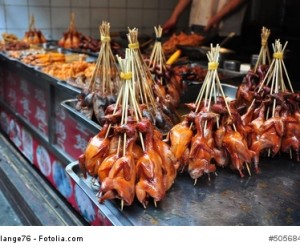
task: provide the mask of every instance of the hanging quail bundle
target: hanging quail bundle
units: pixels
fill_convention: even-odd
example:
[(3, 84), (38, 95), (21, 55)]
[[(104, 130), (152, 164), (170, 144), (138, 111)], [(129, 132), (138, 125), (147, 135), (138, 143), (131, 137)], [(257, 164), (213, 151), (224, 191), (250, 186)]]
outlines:
[(249, 136), (249, 143), (250, 147), (255, 153), (254, 164), (257, 171), (259, 171), (259, 158), (265, 151), (268, 156), (276, 156), (280, 151), (289, 152), (292, 159), (292, 152), (294, 151), (296, 155), (296, 158), (299, 162), (300, 132), (299, 107), (299, 94), (294, 92), (292, 85), (283, 60), (285, 50), (287, 43), (282, 47), (281, 42), (277, 39), (273, 45), (273, 59), (268, 71), (256, 92), (253, 100), (244, 117), (243, 122), (244, 124), (249, 126), (252, 130)]
[(80, 38), (81, 34), (77, 31), (75, 24), (75, 14), (73, 13), (71, 13), (70, 22), (69, 27), (67, 31), (63, 33), (63, 36), (59, 39), (58, 44), (61, 47), (68, 49), (73, 48), (71, 49), (78, 48), (79, 48), (80, 44)]
[(241, 110), (241, 112), (245, 112), (253, 100), (258, 87), (262, 81), (263, 81), (268, 70), (271, 62), (270, 54), (268, 44), (268, 39), (271, 33), (269, 29), (263, 27), (261, 33), (261, 48), (258, 57), (257, 61), (254, 68), (248, 71), (242, 82), (239, 86), (237, 90), (236, 97), (236, 108)]
[(152, 50), (150, 57), (148, 61), (148, 65), (151, 73), (154, 77), (153, 91), (155, 96), (159, 101), (165, 105), (171, 110), (176, 113), (175, 109), (179, 106), (180, 102), (180, 98), (183, 92), (183, 85), (181, 80), (180, 82), (174, 73), (172, 67), (172, 63), (167, 63), (162, 47), (161, 40), (163, 30), (160, 25), (158, 28), (154, 27), (155, 32), (156, 36), (156, 41)]
[(177, 171), (176, 167), (177, 165), (176, 160), (171, 152), (169, 147), (162, 139), (162, 135), (154, 126), (150, 120), (143, 116), (141, 108), (145, 109), (146, 103), (138, 103), (141, 99), (138, 87), (140, 86), (135, 81), (141, 73), (135, 62), (135, 56), (134, 51), (127, 49), (125, 59), (118, 58), (121, 70), (122, 85), (115, 104), (109, 106), (104, 117), (105, 123), (100, 133), (91, 139), (83, 155), (79, 158), (80, 166), (82, 170), (98, 179), (100, 183), (99, 196), (100, 202), (111, 199), (121, 199), (121, 210), (124, 205), (131, 205), (135, 198), (146, 208), (151, 198), (155, 204), (164, 198), (167, 190), (171, 187), (175, 179)]
[(35, 19), (33, 15), (32, 15), (30, 19), (30, 21), (28, 31), (25, 32), (25, 37), (24, 35), (23, 41), (28, 44), (38, 44), (45, 43), (46, 41), (46, 39), (40, 30), (38, 30), (35, 26)]
[(192, 110), (188, 115), (186, 115), (183, 121), (172, 128), (169, 134), (171, 150), (180, 164), (182, 171), (187, 171), (196, 184), (198, 178), (206, 174), (214, 173), (216, 170), (216, 166), (229, 166), (233, 169), (238, 171), (244, 177), (244, 169), (247, 169), (250, 175), (249, 164), (251, 163), (252, 153), (249, 149), (238, 112), (234, 109), (225, 95), (217, 73), (219, 53), (220, 46), (211, 47), (211, 51), (207, 54), (209, 62), (208, 65), (208, 71), (195, 103), (190, 103), (186, 105)]
[(127, 35), (129, 43), (129, 47), (134, 55), (134, 61), (133, 63), (135, 68), (139, 69), (137, 77), (134, 81), (137, 86), (137, 92), (138, 98), (140, 98), (139, 102), (145, 107), (142, 110), (143, 114), (148, 117), (157, 128), (163, 133), (167, 133), (171, 127), (179, 121), (177, 114), (168, 107), (164, 102), (160, 102), (159, 98), (156, 98), (153, 91), (155, 83), (149, 68), (146, 62), (143, 57), (139, 48), (138, 37), (138, 31), (135, 27), (134, 29), (129, 29), (129, 33)]
[(101, 126), (104, 123), (103, 118), (106, 109), (110, 104), (115, 103), (117, 94), (119, 90), (120, 82), (120, 72), (114, 56), (111, 49), (110, 44), (110, 24), (107, 22), (103, 22), (100, 27), (101, 46), (95, 67), (87, 89), (84, 89), (81, 94), (77, 96), (78, 102), (75, 108), (81, 112), (89, 118), (97, 121)]

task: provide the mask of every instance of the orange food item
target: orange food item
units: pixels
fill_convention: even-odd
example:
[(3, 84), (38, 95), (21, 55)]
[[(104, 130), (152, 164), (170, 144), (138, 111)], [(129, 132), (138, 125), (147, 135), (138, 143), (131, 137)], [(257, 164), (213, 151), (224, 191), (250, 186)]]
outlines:
[(180, 32), (178, 35), (174, 34), (170, 37), (170, 39), (163, 43), (163, 47), (164, 53), (168, 54), (171, 53), (175, 52), (177, 48), (176, 46), (178, 45), (189, 46), (195, 46), (200, 45), (201, 41), (205, 40), (204, 39), (204, 37), (198, 34), (187, 34), (183, 32)]

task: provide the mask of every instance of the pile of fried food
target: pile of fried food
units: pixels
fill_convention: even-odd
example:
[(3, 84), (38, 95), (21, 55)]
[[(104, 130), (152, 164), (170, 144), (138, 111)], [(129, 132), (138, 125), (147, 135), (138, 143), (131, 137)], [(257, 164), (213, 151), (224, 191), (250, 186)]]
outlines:
[(46, 52), (42, 53), (38, 53), (30, 54), (26, 56), (25, 56), (20, 60), (24, 63), (33, 66), (44, 67), (50, 65), (54, 63), (61, 62), (65, 62), (65, 55), (61, 53), (55, 52)]
[(95, 63), (85, 61), (85, 56), (81, 54), (66, 54), (55, 52), (47, 52), (44, 50), (28, 49), (30, 50), (18, 51), (11, 51), (7, 54), (12, 58), (17, 58), (25, 64), (36, 67), (40, 68), (41, 71), (51, 76), (60, 80), (65, 81), (71, 85), (79, 88), (83, 88), (87, 86), (92, 76), (95, 67)]
[(58, 62), (56, 63), (52, 63), (52, 64), (42, 68), (42, 72), (43, 72), (52, 76), (60, 80), (66, 81), (70, 84), (77, 87), (82, 88), (83, 88), (87, 85), (92, 73), (95, 64), (84, 61), (76, 61), (74, 62), (64, 63)]
[(207, 68), (201, 67), (203, 66), (197, 65), (186, 64), (184, 65), (177, 65), (173, 67), (173, 70), (175, 74), (179, 77), (181, 81), (190, 81), (201, 82), (204, 80), (207, 73)]
[(180, 34), (173, 34), (168, 40), (163, 43), (163, 50), (165, 54), (170, 54), (176, 51), (177, 47), (177, 45), (188, 46), (196, 46), (200, 45), (203, 40), (204, 40), (204, 36), (200, 35), (195, 33), (187, 34), (183, 32), (178, 33)]
[(29, 44), (23, 41), (19, 40), (17, 36), (11, 33), (3, 32), (5, 33), (2, 33), (3, 42), (1, 44), (1, 50), (13, 51), (18, 50), (24, 50), (29, 48), (30, 47)]

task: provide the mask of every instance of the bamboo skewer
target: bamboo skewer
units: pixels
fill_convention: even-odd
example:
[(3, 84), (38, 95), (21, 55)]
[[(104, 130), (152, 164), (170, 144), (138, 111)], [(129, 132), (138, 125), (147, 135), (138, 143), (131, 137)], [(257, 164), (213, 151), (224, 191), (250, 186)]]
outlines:
[[(163, 31), (162, 27), (160, 27), (162, 26), (154, 27), (156, 38), (156, 40), (151, 53), (149, 61), (149, 66), (150, 70), (154, 71), (156, 66), (157, 67), (159, 68), (159, 73), (161, 74), (165, 71), (167, 70), (166, 63), (167, 65), (166, 60), (162, 47), (161, 39)], [(164, 79), (163, 78), (161, 75), (160, 79), (160, 83), (162, 84)]]
[[(285, 44), (283, 48), (279, 40), (275, 40), (275, 44), (272, 45), (274, 53), (273, 54), (273, 59), (269, 68), (269, 69), (266, 74), (258, 89), (257, 93), (260, 93), (262, 89), (264, 86), (268, 86), (271, 81), (271, 90), (270, 94), (276, 93), (287, 90), (287, 86), (285, 83), (284, 76), (287, 79), (290, 90), (294, 93), (294, 91), (283, 60), (284, 51), (287, 45), (287, 41)], [(255, 102), (254, 98), (251, 104), (248, 109), (251, 109)], [(274, 113), (272, 110), (272, 114)]]
[[(212, 50), (207, 53), (208, 62), (209, 60), (208, 67), (208, 71), (206, 75), (202, 86), (200, 90), (195, 103), (196, 105), (196, 112), (198, 112), (200, 107), (201, 102), (204, 101), (204, 105), (208, 108), (208, 112), (210, 110), (211, 102), (212, 97), (215, 101), (217, 95), (221, 95), (224, 98), (226, 107), (230, 116), (231, 116), (231, 112), (229, 108), (228, 104), (226, 101), (226, 97), (223, 90), (217, 71), (218, 65), (220, 46), (218, 45), (214, 48), (211, 44), (211, 49)], [(233, 126), (236, 132), (236, 127), (234, 123)]]
[(110, 44), (110, 23), (103, 21), (99, 28), (101, 40), (101, 46), (99, 51), (99, 55), (97, 59), (95, 69), (93, 72), (89, 85), (89, 91), (91, 92), (95, 91), (104, 96), (109, 95), (115, 95), (118, 93), (121, 83), (120, 76), (116, 61), (112, 52)]
[(29, 29), (27, 30), (31, 31), (34, 31), (36, 29), (35, 26), (35, 19), (33, 15), (31, 15), (29, 23)]
[(156, 40), (152, 51), (150, 57), (149, 62), (150, 60), (150, 68), (153, 69), (154, 69), (154, 67), (158, 65), (160, 67), (160, 71), (162, 74), (163, 69), (166, 69), (166, 60), (165, 56), (163, 52), (161, 41), (162, 34), (163, 30), (161, 26), (157, 26), (159, 27), (154, 27), (156, 38)]
[[(271, 84), (270, 89), (270, 94), (276, 94), (285, 91), (289, 88), (292, 93), (294, 93), (294, 91), (289, 77), (283, 60), (284, 56), (284, 52), (288, 43), (287, 41), (283, 47), (278, 38), (273, 45), (272, 43), (273, 53), (273, 59), (269, 68), (263, 80), (260, 84), (258, 91), (259, 94), (263, 87)], [(276, 99), (273, 99), (272, 108), (272, 113), (271, 117), (274, 117), (277, 104)], [(268, 108), (265, 115), (266, 119), (270, 118), (270, 108)], [(251, 109), (255, 102), (254, 98), (251, 104), (247, 110)], [(271, 153), (271, 149), (268, 149), (268, 156), (270, 157)], [(291, 148), (290, 150), (290, 157), (292, 158)], [(288, 84), (285, 83), (285, 79), (287, 80)]]
[[(127, 49), (125, 59), (120, 58), (122, 57), (117, 57), (120, 67), (122, 72), (121, 75), (124, 81), (118, 98), (122, 99), (122, 112), (121, 125), (127, 124), (128, 120), (128, 111), (131, 107), (135, 113), (133, 113), (135, 121), (141, 121), (142, 116), (136, 97), (137, 97), (135, 91), (133, 77), (137, 72), (135, 72), (135, 68), (133, 62), (133, 55), (130, 51), (130, 49)], [(125, 155), (126, 149), (126, 132), (123, 139), (123, 155)], [(141, 133), (139, 133), (142, 149), (145, 150), (143, 138)]]
[[(284, 51), (287, 45), (287, 41), (285, 44), (283, 48), (279, 40), (275, 40), (275, 44), (273, 44), (274, 55), (273, 53), (273, 61), (270, 68), (268, 72), (271, 72), (270, 75), (272, 79), (271, 88), (270, 94), (277, 93), (287, 90), (287, 87), (284, 80), (284, 77), (282, 68), (284, 67), (284, 72), (286, 75), (284, 76), (288, 79), (288, 83), (290, 88), (292, 92), (294, 92), (287, 73), (284, 64), (283, 59)], [(274, 98), (273, 102), (272, 113), (272, 117), (274, 117), (276, 105), (276, 101)], [(270, 79), (265, 83), (266, 87), (269, 83)]]
[[(196, 112), (198, 112), (200, 107), (201, 103), (204, 102), (204, 106), (206, 106), (208, 111), (210, 111), (212, 99), (216, 102), (217, 95), (221, 95), (224, 99), (226, 108), (230, 117), (232, 116), (230, 109), (226, 100), (226, 97), (224, 92), (217, 72), (219, 55), (220, 46), (218, 45), (214, 48), (211, 44), (211, 50), (207, 54), (208, 62), (209, 60), (208, 67), (208, 71), (206, 75), (202, 86), (200, 90), (195, 103), (196, 105)], [(245, 163), (249, 176), (251, 176), (250, 168), (248, 163)], [(232, 124), (234, 130), (237, 131), (235, 123)], [(217, 118), (217, 126), (219, 126), (219, 121)], [(208, 125), (206, 120), (204, 128)], [(193, 124), (192, 122), (189, 128), (192, 128)], [(196, 178), (194, 185), (196, 184), (197, 180)]]
[[(112, 52), (110, 44), (110, 23), (103, 21), (99, 28), (100, 35), (101, 39), (101, 45), (95, 67), (88, 88), (89, 93), (95, 92), (101, 96), (116, 95), (121, 87), (121, 82), (119, 70), (115, 59)], [(115, 113), (120, 102), (120, 96), (118, 96), (115, 107), (113, 113)], [(75, 21), (74, 23), (75, 17), (72, 13), (70, 26), (75, 27)], [(105, 138), (108, 136), (111, 128), (111, 124), (110, 124), (106, 133)]]
[(157, 103), (155, 102), (155, 98), (152, 89), (154, 82), (149, 68), (145, 62), (143, 58), (139, 48), (138, 37), (138, 28), (130, 29), (127, 35), (129, 43), (129, 52), (132, 57), (132, 67), (134, 72), (133, 77), (134, 87), (136, 95), (139, 100), (140, 104), (145, 104), (154, 121), (155, 113), (157, 110)]
[(258, 59), (256, 63), (254, 69), (254, 71), (255, 73), (259, 65), (269, 65), (271, 61), (270, 53), (269, 51), (268, 44), (267, 42), (271, 32), (270, 31), (270, 30), (264, 27), (262, 28), (261, 37), (261, 48), (259, 54)]

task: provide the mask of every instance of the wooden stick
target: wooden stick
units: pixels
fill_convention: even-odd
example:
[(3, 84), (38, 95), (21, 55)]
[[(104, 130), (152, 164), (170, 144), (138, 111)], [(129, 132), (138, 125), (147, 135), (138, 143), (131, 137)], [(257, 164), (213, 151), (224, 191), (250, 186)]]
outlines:
[(256, 63), (254, 68), (254, 72), (258, 71), (257, 70), (258, 66), (262, 64), (265, 65), (267, 64), (267, 58), (269, 64), (271, 62), (270, 55), (267, 42), (270, 35), (270, 30), (264, 27), (262, 28), (261, 37), (261, 48), (259, 54), (258, 59)]
[(92, 75), (89, 86), (89, 92), (94, 92), (92, 91), (98, 92), (103, 96), (116, 94), (119, 90), (121, 81), (120, 82), (119, 70), (117, 66), (116, 61), (113, 55), (110, 44), (110, 24), (107, 22), (101, 22), (103, 23), (99, 26), (99, 30), (101, 39), (101, 45), (95, 68)]
[(248, 162), (245, 162), (245, 163), (249, 176), (251, 176), (251, 173), (250, 168)]

